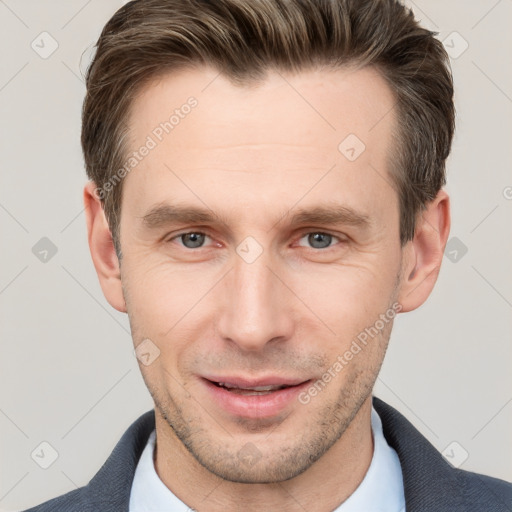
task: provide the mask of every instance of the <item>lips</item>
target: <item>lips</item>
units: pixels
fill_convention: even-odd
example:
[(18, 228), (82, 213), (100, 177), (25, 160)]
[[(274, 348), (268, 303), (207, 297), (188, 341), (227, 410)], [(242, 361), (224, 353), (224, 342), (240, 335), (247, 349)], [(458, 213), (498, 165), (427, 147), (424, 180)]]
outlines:
[(255, 379), (233, 376), (208, 376), (201, 379), (209, 395), (220, 408), (232, 415), (256, 418), (271, 417), (279, 414), (292, 405), (300, 391), (309, 385), (310, 380), (269, 376)]

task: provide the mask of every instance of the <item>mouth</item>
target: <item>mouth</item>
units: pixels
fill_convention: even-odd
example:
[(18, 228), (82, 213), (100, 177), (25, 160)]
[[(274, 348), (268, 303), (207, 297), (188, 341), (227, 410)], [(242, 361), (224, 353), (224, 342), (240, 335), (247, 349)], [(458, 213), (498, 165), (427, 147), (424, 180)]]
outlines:
[(244, 387), (240, 387), (236, 385), (230, 383), (210, 381), (218, 387), (223, 388), (230, 392), (237, 394), (250, 396), (253, 395), (263, 395), (270, 394), (276, 391), (287, 388), (293, 386), (285, 385), (272, 385), (264, 386)]
[(312, 379), (286, 379), (274, 376), (257, 379), (249, 379), (241, 377), (209, 376), (201, 379), (213, 400), (213, 403), (232, 415), (245, 417), (260, 418), (275, 416), (293, 404), (301, 390), (308, 386)]

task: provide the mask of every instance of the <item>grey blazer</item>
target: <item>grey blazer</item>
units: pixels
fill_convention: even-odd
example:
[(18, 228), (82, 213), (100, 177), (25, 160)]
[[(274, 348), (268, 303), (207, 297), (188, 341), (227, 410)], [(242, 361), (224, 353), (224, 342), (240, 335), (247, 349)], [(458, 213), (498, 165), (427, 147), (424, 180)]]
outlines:
[[(406, 507), (406, 512), (512, 512), (512, 484), (498, 479), (453, 468), (433, 446), (400, 413), (379, 399), (374, 397), (373, 404), (381, 418), (385, 437), (389, 445), (395, 449), (399, 457), (403, 473)], [(24, 512), (128, 512), (130, 492), (136, 466), (150, 434), (155, 427), (154, 410), (144, 414), (132, 424), (124, 434), (103, 466), (87, 485), (29, 509)]]

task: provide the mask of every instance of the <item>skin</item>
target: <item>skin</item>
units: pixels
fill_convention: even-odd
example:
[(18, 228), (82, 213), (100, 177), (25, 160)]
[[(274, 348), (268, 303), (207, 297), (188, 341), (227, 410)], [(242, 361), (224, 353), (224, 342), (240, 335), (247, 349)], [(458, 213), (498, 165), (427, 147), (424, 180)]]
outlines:
[[(121, 265), (113, 248), (111, 235), (93, 183), (86, 184), (84, 194), (91, 253), (105, 297), (115, 309), (128, 313), (135, 347), (149, 337), (161, 353), (148, 367), (138, 362), (146, 384), (154, 400), (157, 438), (155, 468), (161, 480), (187, 505), (199, 511), (278, 510), (332, 510), (352, 494), (363, 479), (372, 459), (371, 393), (388, 344), (393, 322), (389, 322), (307, 405), (295, 400), (272, 418), (245, 418), (228, 413), (212, 400), (199, 376), (207, 374), (257, 376), (275, 375), (316, 381), (343, 355), (357, 335), (398, 302), (403, 312), (412, 311), (426, 301), (437, 279), (450, 226), (449, 197), (442, 189), (418, 219), (415, 239), (400, 247), (398, 194), (390, 185), (389, 156), (393, 150), (392, 130), (396, 122), (392, 91), (375, 69), (309, 70), (293, 76), (270, 71), (262, 83), (248, 87), (235, 86), (212, 69), (199, 68), (172, 73), (147, 85), (134, 102), (129, 121), (131, 147), (138, 148), (155, 127), (192, 95), (199, 103), (124, 179), (120, 225)], [(165, 204), (206, 208), (223, 218), (213, 222), (161, 222), (150, 227), (143, 219), (153, 207)], [(297, 211), (339, 204), (365, 215), (369, 223), (365, 226), (342, 222), (292, 223)], [(351, 132), (364, 142), (366, 149), (355, 161), (348, 161), (337, 146)], [(235, 250), (247, 236), (255, 238), (263, 253), (249, 264)], [(186, 248), (181, 233), (206, 233), (203, 247)], [(329, 233), (333, 238), (319, 236), (326, 246), (312, 246), (310, 233)], [(255, 463), (244, 462), (239, 453), (248, 447), (257, 455)]]

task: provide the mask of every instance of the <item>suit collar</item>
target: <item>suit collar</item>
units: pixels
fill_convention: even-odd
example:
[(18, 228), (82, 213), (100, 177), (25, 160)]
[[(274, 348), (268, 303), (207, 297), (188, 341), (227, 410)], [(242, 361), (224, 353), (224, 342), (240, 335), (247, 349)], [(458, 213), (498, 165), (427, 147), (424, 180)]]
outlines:
[(468, 510), (461, 490), (461, 485), (457, 477), (457, 471), (448, 463), (431, 443), (403, 416), (393, 408), (374, 396), (373, 404), (382, 420), (384, 435), (388, 443), (397, 453), (401, 464), (404, 482), (404, 491), (407, 511), (424, 512), (435, 510), (439, 510), (440, 496), (443, 501), (443, 508), (452, 512), (462, 512)]
[(131, 489), (136, 467), (151, 432), (155, 427), (155, 410), (150, 410), (138, 418), (123, 435), (107, 460), (86, 487), (86, 501), (92, 505), (90, 510), (100, 510), (104, 512), (128, 512)]

